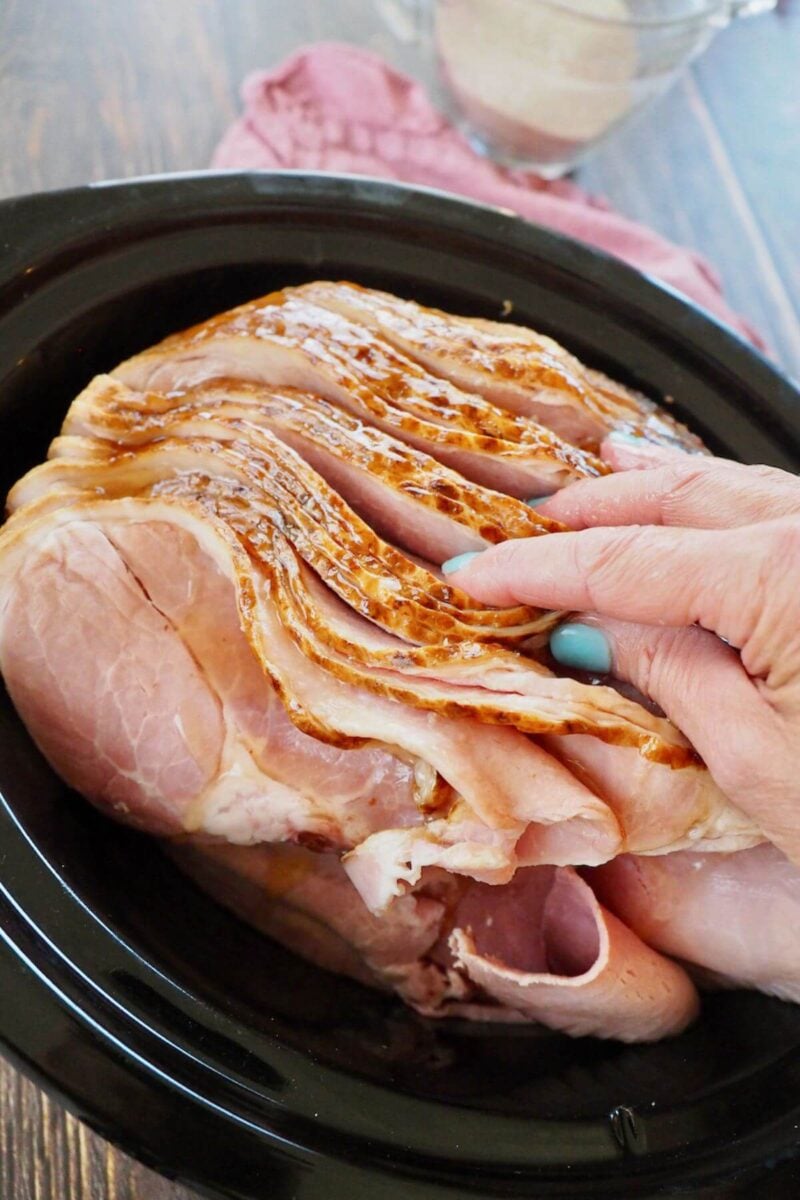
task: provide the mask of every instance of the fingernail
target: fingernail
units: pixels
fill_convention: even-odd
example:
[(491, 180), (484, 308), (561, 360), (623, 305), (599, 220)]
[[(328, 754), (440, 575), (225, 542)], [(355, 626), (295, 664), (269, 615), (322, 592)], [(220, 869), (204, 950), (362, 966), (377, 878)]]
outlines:
[(535, 508), (539, 505), (550, 499), (552, 494), (543, 495), (529, 498), (523, 502), (528, 506), (532, 508)]
[(475, 552), (466, 552), (455, 556), (444, 562), (441, 568), (445, 576), (458, 571), (463, 568), (481, 552), (477, 551)]
[(563, 665), (596, 673), (607, 673), (611, 668), (611, 646), (606, 636), (599, 628), (575, 622), (570, 622), (555, 629), (549, 640), (550, 652), (557, 661)]

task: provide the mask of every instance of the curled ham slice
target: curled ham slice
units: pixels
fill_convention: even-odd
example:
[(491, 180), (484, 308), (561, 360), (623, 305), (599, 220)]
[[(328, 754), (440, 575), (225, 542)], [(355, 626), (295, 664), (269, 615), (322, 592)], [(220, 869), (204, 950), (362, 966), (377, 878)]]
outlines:
[(697, 1015), (697, 995), (685, 971), (649, 948), (599, 905), (588, 887), (571, 869), (533, 868), (521, 870), (507, 886), (488, 886), (430, 871), (419, 888), (396, 899), (379, 919), (368, 913), (337, 860), (291, 847), (178, 844), (169, 852), (220, 901), (261, 930), (325, 967), (395, 992), (427, 1016), (478, 1016), (487, 1020), (532, 1020), (574, 1036), (591, 1035), (644, 1042), (680, 1032)]
[(591, 1035), (629, 1041), (649, 1041), (680, 1032), (695, 1016), (699, 1007), (695, 990), (682, 968), (659, 955), (600, 905), (589, 887), (571, 869), (535, 868), (521, 871), (506, 889), (472, 885), (456, 910), (450, 944), (456, 963), (477, 986), (499, 1003), (573, 1036)]

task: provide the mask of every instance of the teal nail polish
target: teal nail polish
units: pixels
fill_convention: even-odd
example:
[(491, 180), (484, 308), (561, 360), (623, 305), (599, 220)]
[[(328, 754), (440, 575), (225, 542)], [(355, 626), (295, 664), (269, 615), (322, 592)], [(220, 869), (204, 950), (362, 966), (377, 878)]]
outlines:
[(557, 661), (563, 665), (600, 674), (609, 672), (611, 668), (611, 648), (607, 637), (599, 628), (575, 622), (571, 622), (560, 626), (554, 630), (549, 639), (550, 652)]
[(535, 509), (538, 505), (543, 503), (551, 498), (551, 494), (544, 495), (528, 498), (523, 502), (528, 506)]
[(463, 568), (481, 552), (476, 552), (466, 552), (455, 556), (446, 561), (442, 565), (442, 572), (446, 575), (459, 571)]

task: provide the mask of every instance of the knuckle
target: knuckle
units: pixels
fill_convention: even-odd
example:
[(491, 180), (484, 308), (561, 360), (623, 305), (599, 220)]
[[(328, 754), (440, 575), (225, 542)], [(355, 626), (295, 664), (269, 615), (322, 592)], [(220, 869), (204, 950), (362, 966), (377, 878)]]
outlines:
[(641, 526), (629, 526), (614, 529), (613, 533), (606, 529), (589, 530), (575, 536), (573, 544), (574, 564), (575, 571), (585, 582), (588, 597), (592, 607), (600, 608), (609, 597), (619, 592), (621, 586), (627, 587), (632, 574), (632, 567), (645, 534)]
[(713, 467), (705, 465), (688, 465), (681, 464), (667, 469), (665, 480), (665, 494), (662, 503), (662, 512), (666, 523), (670, 523), (669, 517), (685, 511), (687, 507), (695, 508), (713, 499), (717, 473)]
[(699, 646), (695, 645), (703, 631), (667, 628), (658, 630), (648, 629), (644, 631), (636, 648), (637, 659), (636, 668), (639, 689), (666, 711), (673, 707), (672, 700), (677, 696), (683, 696), (691, 682), (691, 663)]

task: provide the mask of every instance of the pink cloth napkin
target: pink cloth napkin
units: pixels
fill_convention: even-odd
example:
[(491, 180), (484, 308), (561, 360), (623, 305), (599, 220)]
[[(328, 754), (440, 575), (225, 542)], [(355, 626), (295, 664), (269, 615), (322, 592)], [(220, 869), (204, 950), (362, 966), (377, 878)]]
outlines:
[(430, 186), (516, 211), (527, 219), (600, 248), (671, 285), (763, 348), (759, 335), (725, 303), (716, 274), (704, 259), (610, 210), (606, 204), (567, 181), (547, 183), (531, 173), (507, 170), (479, 156), (433, 106), (422, 87), (365, 49), (349, 44), (322, 43), (301, 49), (271, 70), (251, 74), (242, 85), (244, 113), (224, 134), (211, 162), (216, 168), (279, 169), (295, 168), (369, 175)]

